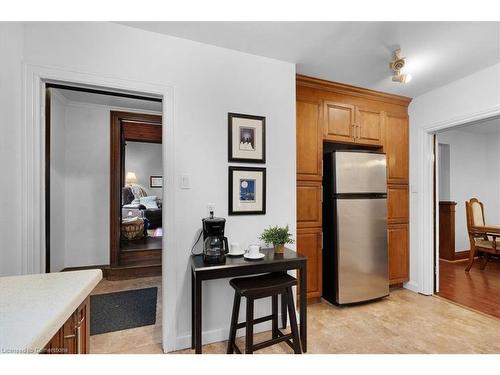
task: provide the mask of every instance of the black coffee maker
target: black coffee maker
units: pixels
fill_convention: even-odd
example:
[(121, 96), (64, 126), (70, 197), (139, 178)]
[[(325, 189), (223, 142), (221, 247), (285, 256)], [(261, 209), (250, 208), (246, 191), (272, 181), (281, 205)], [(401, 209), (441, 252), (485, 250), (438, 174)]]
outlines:
[(224, 218), (218, 218), (213, 216), (213, 212), (210, 212), (210, 217), (202, 219), (203, 231), (203, 259), (205, 263), (212, 264), (223, 264), (226, 260), (226, 254), (228, 253), (229, 249), (227, 237), (224, 236), (225, 220)]

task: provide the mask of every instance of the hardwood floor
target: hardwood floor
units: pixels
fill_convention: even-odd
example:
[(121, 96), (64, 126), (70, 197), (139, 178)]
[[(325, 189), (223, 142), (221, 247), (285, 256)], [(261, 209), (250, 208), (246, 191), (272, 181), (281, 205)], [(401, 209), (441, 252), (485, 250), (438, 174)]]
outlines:
[[(441, 298), (420, 295), (404, 289), (391, 290), (390, 296), (380, 301), (349, 307), (339, 307), (323, 302), (308, 307), (308, 323), (309, 353), (337, 354), (342, 353), (500, 353), (500, 320), (459, 307)], [(91, 336), (91, 353), (162, 353), (161, 338), (161, 293), (159, 289), (156, 324), (148, 326)], [(102, 280), (92, 293), (102, 293), (155, 286), (161, 287), (161, 277), (154, 277), (123, 281)], [(202, 346), (204, 353), (225, 353), (227, 341)], [(259, 351), (256, 353), (292, 353), (291, 348), (283, 343)], [(270, 338), (270, 332), (263, 332), (255, 335), (255, 343)], [(236, 341), (240, 347), (244, 347), (243, 338), (239, 337)], [(176, 353), (194, 353), (190, 348)], [(228, 327), (231, 311), (226, 312)], [(239, 330), (241, 335), (245, 330)]]
[(440, 260), (440, 289), (439, 296), (481, 312), (487, 314), (500, 318), (500, 260), (490, 261), (483, 272), (479, 268), (480, 261), (476, 260), (472, 268), (469, 273), (465, 272), (467, 261), (453, 262), (449, 262)]

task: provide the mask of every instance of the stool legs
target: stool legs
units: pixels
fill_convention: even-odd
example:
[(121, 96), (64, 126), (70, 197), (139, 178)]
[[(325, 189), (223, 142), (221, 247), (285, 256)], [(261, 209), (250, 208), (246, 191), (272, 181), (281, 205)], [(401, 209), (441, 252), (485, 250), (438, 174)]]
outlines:
[(295, 354), (301, 354), (301, 349), (298, 329), (297, 324), (295, 309), (292, 290), (290, 286), (286, 291), (286, 300), (288, 305), (288, 309), (290, 317), (290, 324), (291, 330), (293, 337), (293, 342), (294, 350)]
[(254, 299), (247, 297), (246, 300), (246, 327), (245, 354), (253, 354), (253, 327), (254, 323), (253, 319), (254, 311)]
[(227, 350), (227, 354), (232, 354), (234, 351), (234, 347), (236, 336), (239, 312), (241, 299), (240, 295), (236, 292), (235, 291), (233, 306), (231, 322), (230, 330), (229, 339)]
[(270, 298), (272, 298), (272, 337), (273, 339), (278, 337), (278, 295), (274, 295)]
[(282, 329), (286, 329), (287, 327), (287, 305), (285, 293), (284, 293), (282, 294), (281, 295), (281, 303), (282, 321)]

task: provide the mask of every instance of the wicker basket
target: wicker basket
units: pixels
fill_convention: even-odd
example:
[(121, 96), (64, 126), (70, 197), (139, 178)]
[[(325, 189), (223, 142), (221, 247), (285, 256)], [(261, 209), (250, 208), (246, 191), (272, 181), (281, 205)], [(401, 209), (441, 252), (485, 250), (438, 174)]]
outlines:
[(136, 218), (138, 219), (131, 222), (123, 222), (121, 228), (121, 232), (124, 238), (128, 240), (141, 239), (144, 235), (144, 220), (141, 218)]

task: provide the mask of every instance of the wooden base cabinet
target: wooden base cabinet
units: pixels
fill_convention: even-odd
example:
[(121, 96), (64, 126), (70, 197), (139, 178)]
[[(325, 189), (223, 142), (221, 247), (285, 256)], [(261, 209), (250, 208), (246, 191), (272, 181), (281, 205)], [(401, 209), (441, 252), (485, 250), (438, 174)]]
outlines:
[(314, 228), (312, 229), (309, 228), (305, 229), (297, 229), (297, 249), (300, 254), (307, 257), (307, 285), (308, 289), (306, 294), (308, 301), (317, 301), (322, 295), (322, 229)]
[(389, 224), (388, 229), (388, 247), (389, 269), (389, 283), (392, 285), (408, 281), (409, 273), (409, 224)]
[(87, 298), (68, 319), (64, 324), (48, 343), (42, 352), (44, 354), (88, 354), (90, 347), (90, 297)]

